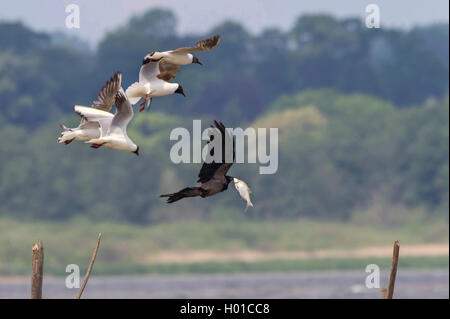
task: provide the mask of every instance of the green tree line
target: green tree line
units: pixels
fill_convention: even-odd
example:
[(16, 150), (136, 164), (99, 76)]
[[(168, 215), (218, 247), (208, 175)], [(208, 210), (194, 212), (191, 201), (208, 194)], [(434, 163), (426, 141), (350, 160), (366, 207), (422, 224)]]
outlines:
[[(425, 207), (429, 213), (448, 211), (449, 177), (449, 112), (448, 97), (410, 108), (398, 109), (388, 102), (362, 94), (345, 95), (325, 88), (281, 97), (271, 105), (265, 113), (249, 125), (255, 127), (279, 127), (279, 169), (275, 175), (259, 175), (257, 164), (235, 164), (230, 171), (230, 175), (245, 179), (253, 190), (254, 209), (249, 210), (247, 214), (252, 217), (271, 218), (306, 216), (347, 220), (354, 210), (369, 205), (373, 199), (381, 197), (385, 202), (412, 207)], [(184, 217), (205, 218), (211, 211), (225, 209), (243, 212), (244, 204), (233, 189), (208, 200), (190, 198), (169, 206), (158, 196), (194, 183), (201, 164), (173, 164), (168, 156), (174, 142), (169, 140), (170, 129), (180, 126), (191, 128), (193, 118), (167, 115), (155, 111), (147, 114), (139, 114), (131, 124), (130, 135), (141, 148), (141, 156), (107, 149), (94, 150), (81, 143), (73, 143), (68, 146), (57, 144), (58, 129), (53, 125), (44, 125), (31, 133), (20, 127), (4, 123), (1, 128), (0, 152), (0, 214), (29, 218), (64, 219), (77, 215), (85, 215), (95, 219), (122, 220), (137, 222), (149, 222)], [(64, 117), (66, 123), (79, 121), (76, 115)], [(203, 118), (204, 129), (211, 122), (211, 118)]]
[(211, 115), (234, 121), (241, 119), (252, 121), (282, 94), (294, 94), (305, 89), (318, 88), (331, 88), (344, 93), (364, 93), (380, 97), (401, 108), (422, 103), (429, 97), (441, 98), (448, 90), (448, 25), (434, 25), (405, 31), (393, 29), (368, 29), (360, 19), (340, 19), (327, 15), (301, 15), (290, 30), (284, 31), (272, 28), (255, 35), (248, 32), (241, 24), (231, 21), (224, 22), (202, 34), (180, 35), (176, 33), (177, 19), (170, 10), (153, 9), (139, 16), (133, 17), (124, 25), (106, 34), (93, 52), (71, 38), (64, 40), (62, 35), (36, 32), (19, 23), (0, 22), (0, 96), (2, 103), (0, 115), (11, 123), (22, 125), (28, 129), (35, 128), (51, 117), (57, 118), (72, 111), (72, 104), (85, 104), (92, 100), (100, 86), (117, 70), (123, 71), (124, 87), (137, 80), (140, 64), (144, 56), (153, 50), (166, 50), (189, 45), (214, 34), (221, 34), (222, 40), (218, 48), (209, 53), (199, 54), (204, 66), (195, 65), (183, 68), (175, 80), (184, 86), (188, 99), (181, 101), (178, 96), (155, 100), (155, 106), (163, 112), (187, 115)]

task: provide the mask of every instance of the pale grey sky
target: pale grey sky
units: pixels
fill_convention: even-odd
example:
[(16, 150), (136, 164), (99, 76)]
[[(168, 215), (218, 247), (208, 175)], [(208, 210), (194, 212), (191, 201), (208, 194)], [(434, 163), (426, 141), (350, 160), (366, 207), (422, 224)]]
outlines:
[[(381, 26), (408, 28), (414, 25), (422, 25), (437, 22), (449, 22), (449, 0), (422, 1), (418, 0), (302, 0), (152, 0), (110, 0), (106, 1), (78, 0), (16, 0), (14, 1), (1, 1), (0, 6), (0, 20), (20, 20), (37, 30), (50, 31), (65, 31), (78, 36), (93, 43), (99, 40), (105, 32), (125, 23), (130, 16), (141, 13), (152, 7), (165, 7), (173, 10), (179, 19), (178, 31), (182, 33), (189, 33), (204, 32), (226, 19), (230, 19), (240, 22), (251, 32), (258, 32), (267, 27), (275, 26), (285, 29), (291, 27), (297, 16), (306, 13), (329, 13), (341, 17), (354, 16), (365, 17), (365, 6), (371, 3), (378, 4), (380, 8)], [(69, 30), (65, 28), (66, 4), (79, 4), (81, 28)]]

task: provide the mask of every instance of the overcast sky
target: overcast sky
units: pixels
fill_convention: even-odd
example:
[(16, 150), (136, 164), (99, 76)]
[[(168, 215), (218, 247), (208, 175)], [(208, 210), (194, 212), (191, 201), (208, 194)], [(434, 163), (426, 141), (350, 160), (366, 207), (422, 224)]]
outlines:
[[(152, 7), (163, 7), (173, 9), (179, 20), (178, 30), (182, 33), (204, 32), (226, 19), (230, 19), (240, 22), (251, 32), (258, 32), (267, 27), (276, 26), (285, 29), (291, 27), (297, 16), (306, 13), (329, 13), (341, 17), (354, 16), (365, 17), (365, 7), (372, 2), (380, 6), (381, 27), (397, 27), (408, 28), (414, 25), (422, 25), (437, 22), (449, 22), (449, 0), (422, 1), (418, 0), (338, 0), (213, 0), (110, 0), (106, 1), (80, 0), (18, 0), (10, 1), (2, 0), (0, 4), (0, 20), (20, 20), (37, 30), (52, 31), (65, 31), (78, 36), (93, 43), (99, 40), (105, 32), (125, 23), (130, 16), (140, 13)], [(71, 3), (80, 5), (80, 19), (81, 29), (65, 29), (66, 6)]]

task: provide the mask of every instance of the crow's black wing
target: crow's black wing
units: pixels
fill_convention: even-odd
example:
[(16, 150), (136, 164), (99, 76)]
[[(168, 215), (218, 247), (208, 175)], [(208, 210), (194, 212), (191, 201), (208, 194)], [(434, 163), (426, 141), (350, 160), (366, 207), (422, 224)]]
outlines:
[[(233, 137), (226, 130), (225, 126), (220, 122), (214, 121), (215, 127), (211, 125), (212, 128), (218, 130), (220, 133), (221, 138), (222, 154), (222, 159), (220, 163), (216, 163), (215, 161), (204, 162), (198, 176), (199, 177), (197, 182), (204, 183), (208, 181), (216, 174), (224, 176), (230, 168), (234, 162), (229, 163), (226, 162), (226, 153), (225, 155), (226, 145), (227, 141), (232, 142), (233, 162), (235, 159), (235, 142)], [(208, 142), (209, 146), (208, 156), (211, 158), (214, 154), (214, 148), (211, 143), (215, 136), (211, 134)], [(228, 136), (228, 138), (225, 137)]]

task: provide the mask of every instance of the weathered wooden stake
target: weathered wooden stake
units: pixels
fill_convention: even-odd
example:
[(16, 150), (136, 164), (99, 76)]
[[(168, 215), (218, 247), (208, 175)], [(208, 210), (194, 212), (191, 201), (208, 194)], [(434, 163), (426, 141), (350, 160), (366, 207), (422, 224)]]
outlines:
[(82, 285), (79, 292), (76, 298), (79, 300), (84, 290), (87, 283), (94, 264), (98, 250), (100, 243), (101, 237), (101, 233), (99, 233), (96, 245), (94, 249), (88, 269)]
[(43, 271), (44, 255), (43, 248), (43, 244), (41, 240), (38, 240), (32, 247), (32, 265), (31, 288), (31, 299), (42, 299), (42, 293)]
[(387, 288), (381, 288), (381, 298), (383, 299), (387, 299)]
[(389, 279), (388, 286), (387, 288), (383, 288), (382, 291), (382, 298), (385, 299), (391, 299), (393, 298), (395, 282), (396, 278), (397, 270), (399, 255), (399, 251), (400, 245), (398, 240), (397, 239), (394, 243), (393, 248), (393, 253)]

